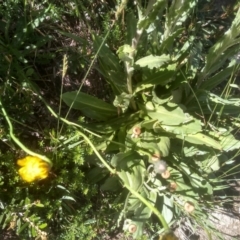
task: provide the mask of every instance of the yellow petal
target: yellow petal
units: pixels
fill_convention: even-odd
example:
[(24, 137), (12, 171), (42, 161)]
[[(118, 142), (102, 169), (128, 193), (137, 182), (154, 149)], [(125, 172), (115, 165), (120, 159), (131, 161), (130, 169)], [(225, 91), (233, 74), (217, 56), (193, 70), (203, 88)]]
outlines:
[(28, 182), (34, 182), (32, 181), (43, 179), (47, 177), (49, 172), (49, 164), (45, 162), (39, 158), (34, 156), (28, 156), (23, 159), (18, 160), (17, 163), (18, 165), (23, 166), (19, 169), (19, 173), (22, 179)]
[(17, 161), (17, 164), (20, 166), (24, 166), (28, 164), (39, 162), (43, 161), (39, 158), (35, 156), (28, 156), (24, 158)]

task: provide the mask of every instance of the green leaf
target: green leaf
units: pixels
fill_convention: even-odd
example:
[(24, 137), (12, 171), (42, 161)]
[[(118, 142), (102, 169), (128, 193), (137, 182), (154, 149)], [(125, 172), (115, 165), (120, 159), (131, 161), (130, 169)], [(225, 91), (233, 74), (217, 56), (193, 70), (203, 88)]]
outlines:
[(189, 147), (184, 147), (183, 150), (184, 154), (186, 157), (190, 157), (195, 156), (193, 155), (199, 156), (207, 154), (207, 153), (206, 151), (202, 151), (202, 150), (193, 146)]
[(119, 191), (121, 189), (121, 185), (119, 181), (119, 180), (120, 179), (115, 176), (111, 177), (109, 177), (104, 183), (101, 187), (101, 190), (106, 191)]
[(201, 133), (196, 133), (198, 134), (189, 134), (185, 136), (181, 135), (176, 135), (176, 137), (189, 142), (194, 144), (203, 145), (204, 145), (215, 148), (215, 149), (222, 150), (222, 147), (219, 142), (208, 136)]
[(65, 200), (70, 200), (76, 202), (76, 201), (73, 197), (69, 196), (64, 196), (60, 199)]
[(140, 66), (141, 67), (148, 67), (149, 69), (158, 68), (169, 62), (171, 60), (169, 55), (166, 55), (164, 54), (160, 56), (155, 56), (151, 55), (144, 57), (136, 61), (135, 64)]
[(28, 228), (29, 223), (27, 222), (23, 224), (22, 223), (21, 228), (17, 229), (17, 234), (20, 234), (27, 226)]
[(40, 203), (36, 203), (38, 204), (35, 204), (35, 206), (40, 207), (44, 207), (44, 205)]
[(127, 110), (130, 103), (131, 97), (133, 97), (129, 94), (123, 92), (122, 94), (121, 92), (121, 95), (116, 96), (113, 103), (114, 106), (117, 107), (121, 108), (123, 112), (127, 112), (125, 111)]
[[(133, 219), (146, 221), (148, 219), (151, 217), (152, 213), (151, 209), (150, 209), (146, 206), (143, 203), (142, 206), (137, 209), (136, 210), (135, 214)], [(144, 190), (144, 194), (142, 193), (141, 195), (151, 203), (153, 207), (155, 205), (157, 198), (157, 192), (155, 191), (149, 191), (145, 189)]]
[(162, 210), (162, 214), (165, 219), (168, 225), (170, 223), (173, 217), (174, 208), (173, 201), (173, 200), (165, 195), (163, 195), (163, 201)]
[(30, 229), (31, 227), (31, 235), (32, 237), (36, 237), (37, 236), (37, 232), (35, 228), (36, 227), (31, 226)]
[(140, 157), (140, 155), (135, 151), (128, 151), (124, 153), (121, 153), (121, 152), (113, 156), (113, 158), (111, 160), (111, 165), (116, 168), (119, 169), (117, 168), (122, 168), (127, 170), (128, 166), (128, 162), (131, 162), (131, 160), (139, 159)]
[(62, 97), (63, 101), (69, 106), (73, 103), (73, 108), (76, 109), (80, 110), (87, 116), (94, 119), (99, 120), (108, 120), (108, 119), (117, 115), (117, 108), (97, 98), (81, 92), (77, 95), (77, 91), (73, 91), (75, 92), (68, 92), (63, 94)]
[(221, 145), (223, 150), (227, 152), (237, 149), (239, 149), (240, 147), (240, 141), (235, 138), (232, 134), (229, 134), (225, 135), (219, 136), (220, 143)]
[(158, 71), (154, 73), (150, 72), (151, 73), (145, 73), (145, 75), (143, 77), (143, 81), (142, 81), (136, 85), (136, 90), (135, 88), (134, 94), (136, 94), (138, 92), (156, 85), (164, 85), (172, 81), (173, 79), (173, 77), (176, 73), (176, 71), (172, 69), (166, 69), (162, 70), (161, 68), (161, 71)]
[(147, 114), (153, 119), (155, 119), (159, 121), (159, 124), (170, 125), (168, 126), (175, 125), (179, 125), (185, 122), (188, 122), (189, 120), (189, 115), (184, 113), (182, 109), (179, 107), (172, 108), (168, 108), (165, 106), (160, 105), (155, 107), (153, 110), (154, 106), (152, 107), (150, 103), (147, 103), (146, 106)]
[[(191, 134), (195, 134), (199, 132), (201, 132), (202, 128), (201, 125), (201, 121), (196, 119), (194, 119), (194, 120), (188, 123), (182, 124), (178, 126), (172, 126), (164, 125), (160, 125), (161, 128), (168, 132), (170, 132), (174, 134), (183, 135)], [(154, 128), (155, 132), (157, 129), (158, 128)]]
[(160, 154), (160, 150), (158, 144), (155, 142), (148, 142), (142, 141), (137, 145), (143, 149), (149, 154), (149, 158), (152, 158), (150, 157), (154, 154)]
[(209, 98), (209, 100), (215, 103), (221, 104), (224, 105), (229, 105), (236, 106), (240, 107), (240, 99), (238, 98), (224, 99), (215, 94), (209, 92), (208, 94)]
[(170, 139), (167, 137), (160, 137), (160, 142), (158, 144), (161, 154), (161, 156), (163, 156), (164, 157), (169, 155), (170, 147)]
[(146, 120), (141, 123), (141, 128), (145, 128), (145, 129), (149, 130), (153, 129), (153, 127), (157, 121), (156, 119), (148, 119), (150, 120)]
[(188, 197), (191, 199), (191, 198), (195, 198), (197, 197), (197, 193), (193, 191), (193, 188), (185, 183), (182, 178), (182, 177), (176, 180), (177, 187), (176, 192), (176, 193), (181, 195), (185, 197), (185, 198)]
[(41, 229), (43, 229), (47, 227), (47, 223), (43, 223), (37, 226)]
[(219, 158), (217, 156), (213, 156), (208, 162), (209, 162), (209, 167), (211, 170), (212, 171), (218, 171), (219, 170), (221, 166), (220, 165)]
[(121, 165), (122, 168), (118, 170), (118, 176), (122, 179), (123, 183), (125, 183), (129, 186), (136, 191), (139, 191), (140, 187), (142, 186), (146, 169), (144, 163), (141, 159), (137, 159), (129, 161), (121, 164)]

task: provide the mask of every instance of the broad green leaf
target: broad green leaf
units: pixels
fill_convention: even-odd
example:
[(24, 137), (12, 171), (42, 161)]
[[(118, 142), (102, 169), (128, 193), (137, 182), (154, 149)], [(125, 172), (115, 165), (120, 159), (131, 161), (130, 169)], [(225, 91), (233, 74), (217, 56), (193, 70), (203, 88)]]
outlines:
[(222, 150), (222, 147), (220, 143), (212, 138), (211, 138), (208, 136), (201, 133), (196, 133), (198, 134), (189, 134), (185, 136), (181, 135), (176, 135), (176, 137), (189, 142), (194, 144), (203, 145), (204, 145), (215, 148), (215, 149)]
[[(191, 45), (189, 41), (186, 41), (182, 47), (177, 53), (174, 57), (173, 60), (173, 61), (177, 60), (181, 62), (188, 56), (188, 51)], [(183, 30), (181, 29), (180, 29), (181, 31)]]
[(130, 161), (127, 163), (128, 167), (126, 170), (126, 168), (120, 169), (118, 171), (118, 175), (122, 180), (124, 184), (126, 184), (136, 191), (140, 191), (139, 190), (142, 186), (146, 169), (142, 160), (138, 159)]
[(106, 191), (110, 191), (114, 192), (115, 191), (119, 191), (121, 189), (121, 185), (119, 181), (119, 178), (115, 177), (117, 176), (113, 176), (108, 178), (107, 179), (101, 187), (101, 190)]
[(185, 156), (187, 157), (191, 157), (195, 155), (196, 156), (200, 156), (204, 155), (208, 153), (207, 151), (204, 151), (200, 149), (193, 146), (189, 147), (184, 147), (183, 150)]
[(158, 144), (161, 154), (162, 157), (165, 157), (169, 155), (170, 147), (170, 139), (167, 137), (160, 137), (160, 142)]
[(214, 98), (211, 92), (211, 101), (209, 92), (202, 90), (201, 90), (196, 94), (198, 101), (197, 103), (195, 99), (193, 99), (188, 105), (188, 112), (198, 112), (200, 111), (198, 103), (199, 102), (201, 106), (201, 111), (205, 114), (223, 114), (221, 113), (232, 115), (238, 115), (239, 113), (239, 106), (237, 106), (239, 101), (236, 102), (236, 105), (232, 104), (234, 101), (233, 99), (229, 100), (228, 98), (229, 102), (219, 97)]
[[(196, 119), (194, 119), (194, 120), (188, 123), (183, 124), (176, 126), (161, 125), (161, 129), (166, 130), (164, 131), (170, 132), (174, 134), (183, 135), (191, 134), (195, 134), (199, 132), (201, 132), (202, 128), (201, 125), (201, 121)], [(154, 130), (156, 131), (156, 127)]]
[(87, 116), (94, 119), (99, 120), (108, 120), (108, 119), (117, 115), (117, 108), (97, 98), (81, 92), (77, 95), (77, 91), (73, 91), (75, 92), (67, 92), (62, 95), (62, 98), (65, 103), (70, 107), (73, 102), (73, 108), (76, 109), (80, 110)]
[(240, 147), (240, 141), (235, 138), (234, 135), (230, 134), (226, 135), (223, 135), (219, 136), (220, 143), (221, 145), (223, 150), (227, 152), (230, 151), (237, 149), (239, 149)]
[(169, 55), (166, 55), (164, 54), (160, 56), (155, 56), (151, 55), (144, 57), (136, 61), (135, 64), (140, 66), (141, 67), (148, 67), (149, 69), (158, 68), (164, 65), (169, 62), (171, 60)]
[(150, 120), (146, 120), (141, 123), (141, 127), (146, 129), (149, 130), (153, 129), (154, 124), (158, 121), (154, 119), (148, 119)]
[(159, 71), (158, 71), (154, 73), (150, 72), (151, 73), (145, 73), (144, 77), (143, 75), (143, 80), (139, 83), (138, 83), (134, 92), (135, 95), (138, 92), (156, 85), (164, 85), (170, 82), (174, 79), (174, 74), (175, 76), (176, 72), (174, 69), (170, 69), (172, 70), (166, 68), (166, 69)]
[[(145, 221), (151, 217), (152, 213), (151, 209), (146, 206), (147, 205), (142, 204), (142, 206), (140, 208), (136, 209), (135, 216), (134, 214), (134, 219), (136, 219), (140, 220)], [(144, 198), (148, 200), (152, 205), (153, 206), (155, 205), (157, 198), (157, 192), (153, 191), (150, 191), (145, 189), (145, 194), (141, 194)]]
[(150, 104), (147, 103), (146, 108), (147, 106), (147, 114), (153, 119), (155, 119), (159, 121), (159, 124), (170, 125), (179, 125), (185, 122), (188, 122), (189, 120), (189, 116), (183, 112), (183, 110), (179, 107), (172, 108), (168, 108), (165, 106), (160, 105), (155, 107), (155, 110), (152, 110)]
[(213, 171), (218, 171), (219, 170), (221, 166), (220, 165), (219, 158), (217, 156), (213, 156), (209, 161), (209, 168)]
[(162, 210), (162, 214), (165, 219), (168, 225), (170, 223), (173, 217), (174, 210), (173, 199), (170, 198), (165, 195), (163, 195), (163, 201)]
[(141, 141), (151, 143), (157, 143), (158, 139), (157, 141), (158, 136), (154, 133), (151, 131), (144, 131), (141, 135)]
[(128, 152), (120, 153), (114, 155), (111, 160), (111, 165), (116, 168), (123, 169), (127, 170), (129, 166), (128, 165), (132, 160), (139, 159), (140, 157), (140, 155), (135, 151), (126, 151)]
[[(130, 195), (130, 197), (128, 199), (128, 211), (133, 212), (138, 211), (136, 210), (143, 206), (143, 204), (139, 199), (132, 195)], [(142, 188), (140, 192), (144, 191), (142, 190)]]
[(238, 98), (236, 98), (224, 99), (215, 94), (211, 93), (208, 93), (209, 99), (211, 101), (215, 103), (218, 103), (224, 105), (229, 105), (236, 106), (240, 107), (240, 99)]
[(161, 152), (159, 147), (157, 143), (155, 142), (151, 142), (141, 141), (141, 142), (139, 141), (137, 145), (139, 145), (137, 146), (145, 150), (145, 152), (149, 154), (149, 158), (150, 157), (154, 154), (160, 154), (160, 152)]

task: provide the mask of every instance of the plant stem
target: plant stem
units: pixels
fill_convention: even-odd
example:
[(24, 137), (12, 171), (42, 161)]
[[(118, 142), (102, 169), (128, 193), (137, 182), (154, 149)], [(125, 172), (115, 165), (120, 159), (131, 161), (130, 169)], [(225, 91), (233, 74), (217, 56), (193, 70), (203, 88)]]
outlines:
[(35, 156), (43, 160), (49, 164), (51, 168), (52, 164), (52, 163), (50, 159), (45, 156), (42, 155), (34, 152), (29, 149), (19, 141), (19, 140), (14, 134), (13, 127), (11, 122), (9, 118), (7, 113), (2, 104), (1, 99), (0, 100), (0, 107), (3, 114), (9, 126), (9, 132), (12, 139), (20, 148), (28, 154), (32, 156)]

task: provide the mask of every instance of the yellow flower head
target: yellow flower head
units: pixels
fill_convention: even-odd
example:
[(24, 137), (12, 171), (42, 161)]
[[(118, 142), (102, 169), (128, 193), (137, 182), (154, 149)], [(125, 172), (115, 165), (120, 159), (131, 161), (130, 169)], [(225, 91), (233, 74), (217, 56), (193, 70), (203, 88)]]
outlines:
[(22, 179), (26, 181), (27, 182), (33, 182), (33, 181), (47, 178), (50, 168), (49, 164), (41, 159), (35, 156), (28, 156), (24, 158), (17, 161), (17, 164), (22, 167), (19, 169), (19, 173)]

